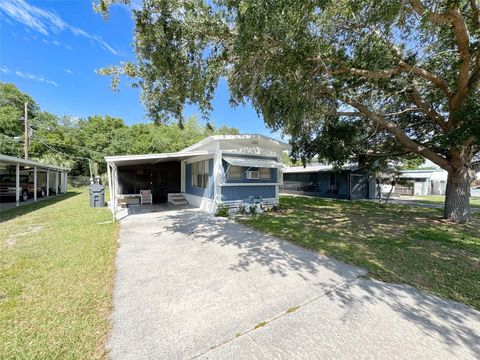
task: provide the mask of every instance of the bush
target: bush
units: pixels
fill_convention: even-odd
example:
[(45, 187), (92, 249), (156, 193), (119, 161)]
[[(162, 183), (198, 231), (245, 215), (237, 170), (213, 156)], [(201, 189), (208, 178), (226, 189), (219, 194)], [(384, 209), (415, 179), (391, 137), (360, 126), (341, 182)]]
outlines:
[(229, 215), (229, 210), (228, 206), (227, 206), (223, 204), (219, 204), (216, 210), (215, 216), (220, 217), (228, 217)]

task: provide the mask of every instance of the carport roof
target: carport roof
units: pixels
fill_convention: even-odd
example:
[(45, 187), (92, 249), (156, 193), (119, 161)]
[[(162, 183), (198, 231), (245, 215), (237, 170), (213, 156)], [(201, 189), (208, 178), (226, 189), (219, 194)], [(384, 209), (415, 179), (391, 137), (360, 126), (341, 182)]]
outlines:
[(70, 171), (70, 169), (65, 167), (47, 164), (40, 162), (29, 160), (27, 160), (11, 156), (0, 154), (0, 161), (3, 162), (13, 163), (17, 164), (17, 163), (21, 165), (34, 166), (56, 170), (64, 171), (66, 172)]
[(180, 161), (194, 156), (202, 156), (210, 154), (208, 151), (190, 151), (188, 152), (181, 152), (167, 153), (153, 154), (131, 155), (127, 155), (111, 156), (105, 157), (106, 162), (118, 166), (148, 164), (154, 164), (159, 162), (163, 162), (171, 160), (176, 160)]

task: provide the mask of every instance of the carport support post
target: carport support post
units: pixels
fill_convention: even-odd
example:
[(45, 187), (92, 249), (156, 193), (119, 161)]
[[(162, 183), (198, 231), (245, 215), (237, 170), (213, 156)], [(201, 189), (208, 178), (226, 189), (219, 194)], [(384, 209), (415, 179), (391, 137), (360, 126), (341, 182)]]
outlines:
[(46, 196), (49, 197), (50, 193), (50, 187), (49, 189), (50, 184), (49, 173), (49, 168), (47, 168), (46, 171)]
[(20, 196), (20, 166), (18, 162), (16, 165), (16, 204), (17, 208), (19, 206)]
[(37, 200), (37, 190), (38, 192), (37, 187), (37, 166), (34, 166), (34, 202), (38, 201)]
[(58, 182), (59, 178), (58, 177), (58, 171), (55, 171), (55, 195), (58, 195), (58, 184), (59, 186)]
[(114, 210), (112, 200), (112, 188), (111, 171), (110, 165), (111, 164), (107, 163), (107, 174), (108, 178), (109, 196), (109, 202), (112, 213), (113, 215)]

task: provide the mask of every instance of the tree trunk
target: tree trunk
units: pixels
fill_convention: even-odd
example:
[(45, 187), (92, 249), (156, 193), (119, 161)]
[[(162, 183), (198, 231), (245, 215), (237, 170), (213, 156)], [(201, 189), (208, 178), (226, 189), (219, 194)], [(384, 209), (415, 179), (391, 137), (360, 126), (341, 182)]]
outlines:
[(458, 223), (465, 223), (469, 221), (470, 217), (470, 187), (472, 179), (473, 170), (465, 166), (460, 168), (449, 171), (447, 181), (444, 214), (445, 219)]

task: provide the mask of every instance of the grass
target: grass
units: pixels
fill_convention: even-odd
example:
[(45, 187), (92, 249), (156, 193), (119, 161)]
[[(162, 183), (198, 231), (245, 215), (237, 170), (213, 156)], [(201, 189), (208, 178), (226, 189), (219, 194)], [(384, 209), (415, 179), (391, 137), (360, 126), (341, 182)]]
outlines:
[(105, 340), (109, 331), (108, 317), (111, 312), (114, 265), (117, 243), (117, 225), (111, 222), (111, 213), (106, 209), (90, 209), (88, 195), (85, 190), (74, 190), (63, 196), (20, 207), (0, 213), (0, 359), (97, 359), (106, 357)]
[[(431, 195), (427, 196), (415, 196), (415, 201), (420, 203), (433, 204), (439, 204), (443, 205), (445, 202), (445, 196), (441, 195)], [(480, 208), (480, 199), (478, 198), (471, 198), (470, 201), (470, 206), (473, 208)]]
[(370, 276), (383, 281), (409, 284), (446, 298), (452, 299), (480, 309), (480, 213), (474, 213), (470, 224), (456, 225), (441, 220), (441, 210), (400, 205), (390, 205), (386, 208), (381, 208), (375, 203), (359, 201), (345, 201), (315, 198), (282, 196), (280, 200), (282, 210), (277, 213), (271, 213), (242, 217), (237, 220), (244, 224), (345, 262), (367, 268)]

